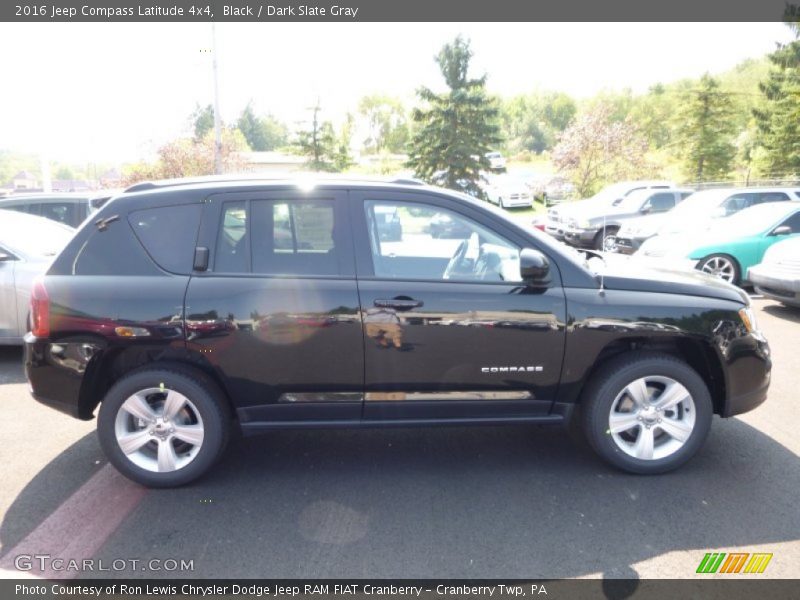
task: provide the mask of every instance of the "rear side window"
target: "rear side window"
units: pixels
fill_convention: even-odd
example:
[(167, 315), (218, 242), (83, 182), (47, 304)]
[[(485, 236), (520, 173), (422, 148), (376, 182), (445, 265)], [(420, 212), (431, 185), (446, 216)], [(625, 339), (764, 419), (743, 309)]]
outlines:
[(76, 214), (77, 205), (73, 203), (63, 202), (49, 202), (41, 204), (41, 216), (66, 225), (73, 226), (79, 224), (80, 219), (76, 218)]
[(110, 276), (121, 275), (130, 276), (155, 275), (160, 273), (135, 236), (131, 227), (127, 221), (118, 219), (109, 223), (104, 231), (93, 226), (88, 240), (80, 250), (77, 257), (72, 266), (71, 272), (76, 275), (99, 276)]
[(228, 202), (223, 205), (222, 216), (216, 247), (215, 271), (222, 273), (253, 273), (275, 275), (339, 275), (339, 258), (335, 242), (334, 202), (323, 200), (254, 200), (249, 202)]
[(275, 274), (338, 275), (338, 261), (335, 255), (334, 232), (334, 204), (327, 201), (273, 201), (260, 200), (252, 202), (252, 265), (254, 273)]
[(657, 193), (650, 198), (649, 203), (650, 208), (653, 213), (669, 211), (675, 204), (675, 195), (672, 193)]
[(784, 193), (780, 192), (772, 192), (768, 193), (762, 193), (757, 200), (756, 204), (776, 202), (789, 201), (790, 199), (788, 195)]
[(128, 220), (135, 234), (153, 260), (164, 270), (176, 273), (187, 274), (192, 271), (194, 253), (201, 214), (201, 205), (197, 204), (160, 207), (131, 212)]

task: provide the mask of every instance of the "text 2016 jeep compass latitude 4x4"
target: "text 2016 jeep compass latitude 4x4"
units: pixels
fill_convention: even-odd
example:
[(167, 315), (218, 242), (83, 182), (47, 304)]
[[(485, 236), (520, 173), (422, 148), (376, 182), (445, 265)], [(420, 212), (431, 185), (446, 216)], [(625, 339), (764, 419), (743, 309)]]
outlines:
[[(505, 218), (502, 212), (463, 195), (409, 182), (383, 183), (332, 181), (300, 186), (291, 182), (214, 180), (139, 184), (108, 203), (80, 230), (32, 291), (31, 333), (26, 336), (26, 370), (35, 399), (76, 417), (90, 420), (97, 408), (99, 440), (110, 461), (129, 478), (153, 487), (184, 484), (206, 472), (222, 452), (233, 425), (248, 434), (288, 428), (547, 423), (578, 424), (596, 453), (617, 467), (636, 473), (661, 473), (684, 463), (701, 448), (715, 413), (726, 417), (753, 409), (766, 398), (771, 366), (768, 344), (758, 330), (744, 292), (703, 274), (606, 272), (603, 281), (588, 268), (583, 256)], [(458, 236), (433, 237), (429, 224), (441, 214), (457, 224)], [(379, 216), (391, 212), (399, 217), (401, 235), (390, 240), (381, 235)]]

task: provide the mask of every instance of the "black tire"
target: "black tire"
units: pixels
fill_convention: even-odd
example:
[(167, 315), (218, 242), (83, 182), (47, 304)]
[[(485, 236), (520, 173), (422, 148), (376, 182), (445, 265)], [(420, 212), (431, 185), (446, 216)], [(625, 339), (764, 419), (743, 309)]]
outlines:
[[(600, 368), (587, 385), (581, 397), (581, 413), (583, 429), (588, 443), (599, 456), (612, 465), (627, 472), (638, 474), (656, 474), (668, 472), (681, 466), (696, 454), (707, 438), (713, 415), (713, 405), (709, 391), (702, 378), (686, 363), (671, 355), (644, 351), (627, 353), (611, 360)], [(695, 412), (693, 429), (678, 451), (662, 458), (645, 460), (630, 455), (620, 448), (610, 432), (610, 413), (617, 396), (631, 383), (641, 378), (652, 376), (669, 378), (683, 385), (691, 396)], [(653, 425), (654, 430), (658, 430), (659, 425)]]
[(705, 257), (698, 262), (697, 269), (703, 271), (707, 265), (713, 261), (718, 260), (723, 260), (730, 264), (732, 271), (732, 278), (728, 281), (734, 285), (739, 285), (741, 278), (741, 268), (736, 258), (730, 255), (722, 253), (715, 253)]
[[(97, 428), (100, 444), (109, 461), (126, 477), (147, 487), (162, 488), (181, 486), (194, 480), (208, 471), (223, 453), (230, 435), (231, 421), (227, 402), (223, 394), (212, 380), (201, 372), (179, 366), (170, 365), (162, 368), (153, 367), (133, 371), (114, 384), (104, 397), (99, 411)], [(157, 388), (163, 385), (166, 389), (175, 390), (190, 400), (203, 420), (203, 439), (194, 458), (182, 468), (167, 472), (154, 472), (141, 467), (130, 460), (120, 447), (115, 431), (117, 415), (123, 403), (136, 392), (149, 388)]]
[(616, 236), (619, 230), (619, 227), (613, 226), (609, 226), (604, 229), (602, 229), (596, 234), (593, 245), (595, 250), (604, 251), (604, 241), (606, 237), (612, 236)]

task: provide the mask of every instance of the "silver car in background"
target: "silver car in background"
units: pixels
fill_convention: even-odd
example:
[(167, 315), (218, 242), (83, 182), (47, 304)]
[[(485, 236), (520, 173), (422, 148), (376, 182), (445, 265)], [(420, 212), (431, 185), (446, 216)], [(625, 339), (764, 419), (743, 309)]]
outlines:
[(50, 263), (73, 236), (75, 229), (49, 219), (9, 210), (0, 210), (0, 345), (16, 345), (22, 343), (22, 338), (28, 329), (29, 296), (33, 280), (39, 275), (44, 273)]
[(789, 306), (800, 307), (800, 239), (795, 238), (782, 241), (770, 247), (763, 256), (761, 263), (750, 268), (748, 278), (753, 284), (758, 293)]

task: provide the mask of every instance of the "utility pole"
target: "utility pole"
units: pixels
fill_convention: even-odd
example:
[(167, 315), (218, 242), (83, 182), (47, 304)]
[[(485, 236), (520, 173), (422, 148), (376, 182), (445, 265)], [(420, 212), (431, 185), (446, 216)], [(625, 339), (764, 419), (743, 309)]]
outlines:
[(212, 30), (212, 61), (214, 94), (214, 108), (215, 148), (214, 156), (215, 174), (222, 174), (222, 153), (221, 123), (219, 103), (218, 70), (215, 23), (212, 22), (211, 26)]

